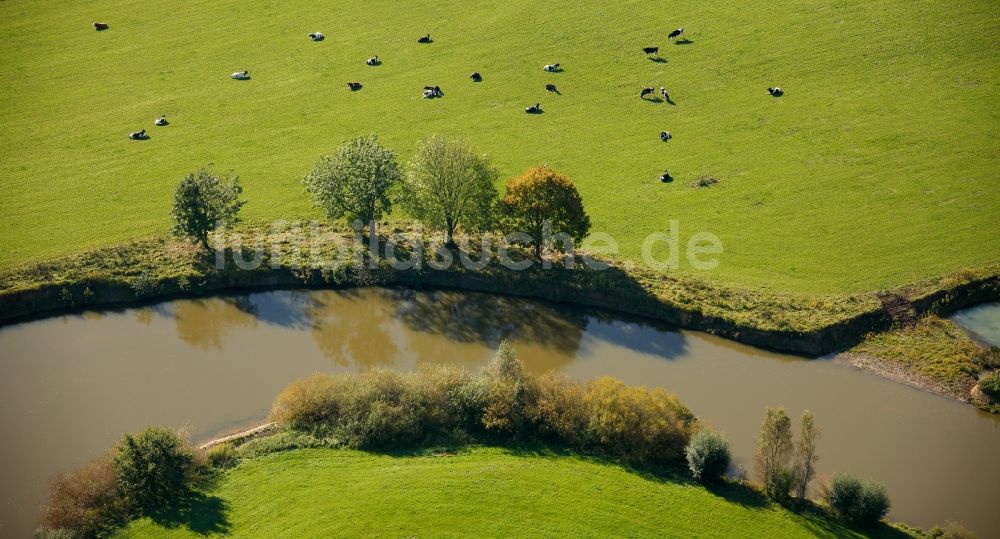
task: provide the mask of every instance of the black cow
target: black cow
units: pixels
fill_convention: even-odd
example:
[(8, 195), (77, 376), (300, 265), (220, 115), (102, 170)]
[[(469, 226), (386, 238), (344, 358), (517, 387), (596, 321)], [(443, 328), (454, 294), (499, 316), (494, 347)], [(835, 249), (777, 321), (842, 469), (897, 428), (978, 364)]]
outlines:
[(673, 179), (669, 172), (665, 170), (663, 174), (660, 177), (660, 181), (664, 183), (668, 183), (673, 181)]
[(546, 84), (545, 87), (546, 91), (558, 94), (560, 94), (560, 92), (559, 92), (554, 84)]
[(648, 55), (653, 54), (659, 54), (659, 47), (646, 47), (642, 49), (644, 53)]
[(427, 43), (431, 43), (431, 38), (429, 32), (428, 34), (422, 37), (418, 38), (418, 43), (426, 44)]
[(651, 87), (647, 87), (642, 89), (640, 96), (641, 99), (645, 99), (646, 95), (650, 95), (655, 93), (655, 89)]
[(538, 114), (542, 112), (541, 107), (540, 109), (540, 104), (536, 103), (535, 105), (527, 107), (525, 110), (526, 113), (531, 114)]
[(668, 34), (668, 39), (672, 39), (677, 38), (682, 36), (684, 32), (684, 28), (679, 28), (674, 30)]
[(361, 89), (363, 85), (359, 82), (348, 82), (347, 85), (351, 91), (356, 91)]
[(98, 22), (94, 22), (93, 24), (94, 28), (98, 31), (102, 31), (108, 29), (109, 27), (108, 23)]
[(482, 78), (481, 74), (477, 71), (478, 72), (474, 72), (470, 75), (470, 79), (474, 82), (481, 82)]

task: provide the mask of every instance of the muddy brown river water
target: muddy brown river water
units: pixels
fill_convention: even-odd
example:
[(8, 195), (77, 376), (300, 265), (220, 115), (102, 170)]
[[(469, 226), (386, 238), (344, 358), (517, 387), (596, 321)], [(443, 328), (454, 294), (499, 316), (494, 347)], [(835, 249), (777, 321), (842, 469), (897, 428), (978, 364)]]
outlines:
[(22, 537), (30, 534), (45, 496), (48, 478), (99, 453), (126, 433), (151, 424), (186, 427), (197, 441), (262, 421), (274, 397), (288, 382), (318, 371), (360, 371), (376, 367), (409, 370), (426, 363), (454, 363), (476, 370), (487, 362), (500, 338), (511, 338), (528, 368), (536, 373), (556, 368), (582, 380), (610, 374), (632, 384), (659, 385), (677, 394), (702, 421), (725, 433), (740, 464), (750, 470), (754, 439), (766, 406), (784, 406), (794, 418), (811, 409), (823, 431), (819, 447), (821, 473), (847, 471), (885, 483), (893, 502), (891, 518), (926, 527), (950, 520), (962, 521), (986, 538), (1000, 532), (1000, 418), (978, 412), (972, 407), (879, 378), (830, 358), (810, 360), (762, 351), (722, 339), (619, 316), (481, 294), (365, 289), (348, 291), (282, 291), (173, 302), (118, 311), (61, 316), (0, 329), (0, 515), (0, 537)]

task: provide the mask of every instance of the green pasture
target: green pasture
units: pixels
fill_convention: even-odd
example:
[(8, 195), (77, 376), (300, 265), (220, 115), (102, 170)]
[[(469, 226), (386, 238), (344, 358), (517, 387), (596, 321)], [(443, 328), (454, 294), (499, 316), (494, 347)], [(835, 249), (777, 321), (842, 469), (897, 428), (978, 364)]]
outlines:
[[(1000, 139), (1000, 3), (983, 0), (817, 0), (538, 2), (527, 0), (427, 3), (295, 1), (137, 2), (5, 0), (0, 8), (0, 266), (8, 267), (167, 232), (173, 189), (185, 173), (208, 163), (241, 176), (248, 201), (244, 216), (253, 222), (318, 218), (299, 181), (318, 157), (353, 136), (375, 132), (406, 161), (419, 139), (435, 132), (464, 137), (492, 157), (506, 179), (533, 164), (550, 164), (576, 180), (595, 228), (617, 238), (622, 258), (639, 260), (644, 238), (678, 220), (682, 245), (696, 231), (714, 232), (725, 245), (717, 270), (696, 273), (682, 255), (680, 273), (740, 286), (815, 294), (879, 289), (996, 260), (1000, 254)], [(637, 93), (644, 86), (666, 86), (676, 104), (641, 101)], [(689, 43), (672, 44), (665, 35), (675, 27), (684, 26)], [(423, 85), (440, 85), (446, 96), (432, 100), (420, 97)], [(706, 173), (721, 180), (707, 189), (689, 185)], [(653, 62), (639, 49), (658, 44), (663, 62)], [(130, 142), (126, 134), (146, 127), (152, 139)], [(528, 116), (522, 108), (539, 101), (545, 114)], [(230, 72), (247, 69), (253, 80), (231, 81)], [(166, 112), (172, 125), (154, 129), (153, 120)], [(787, 93), (776, 100), (764, 90), (779, 84)], [(562, 63), (562, 73), (544, 73), (543, 63)], [(363, 60), (377, 53), (385, 64), (368, 68)], [(419, 46), (415, 39), (429, 31), (435, 43)], [(657, 180), (665, 168), (676, 178), (670, 185)], [(306, 35), (321, 30), (327, 40), (314, 44)], [(663, 144), (656, 134), (668, 129), (675, 138)], [(107, 21), (111, 29), (96, 33), (93, 21)], [(365, 88), (352, 94), (347, 81), (361, 81)], [(469, 81), (472, 70), (484, 74), (482, 84)], [(543, 91), (552, 81), (563, 95)]]

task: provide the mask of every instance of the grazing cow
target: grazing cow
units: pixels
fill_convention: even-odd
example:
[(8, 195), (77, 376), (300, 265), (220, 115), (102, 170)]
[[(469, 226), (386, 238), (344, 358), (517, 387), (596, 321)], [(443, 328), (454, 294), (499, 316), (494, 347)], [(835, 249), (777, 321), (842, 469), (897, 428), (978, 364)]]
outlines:
[(429, 33), (424, 36), (419, 38), (418, 39), (418, 43), (426, 44), (427, 43), (431, 43), (431, 38)]
[(668, 39), (673, 39), (678, 38), (682, 36), (684, 32), (684, 28), (679, 28), (672, 31), (668, 34)]
[(644, 53), (648, 55), (653, 54), (659, 54), (659, 47), (646, 47), (642, 49)]
[(361, 89), (363, 85), (359, 82), (348, 82), (347, 84), (348, 88), (352, 91), (356, 91)]
[(94, 22), (93, 24), (94, 28), (98, 31), (102, 31), (108, 29), (109, 27), (108, 23), (98, 22)]
[(133, 140), (143, 140), (149, 137), (146, 133), (145, 129), (144, 129), (138, 132), (133, 132), (129, 134), (129, 138)]
[(558, 94), (560, 93), (554, 84), (546, 84), (545, 87), (546, 91)]
[(481, 74), (477, 71), (478, 72), (474, 72), (470, 75), (470, 79), (474, 82), (481, 82), (482, 78)]
[(250, 79), (250, 77), (248, 71), (244, 71), (242, 72), (236, 72), (231, 75), (231, 78), (237, 80), (246, 80)]
[(554, 64), (549, 64), (544, 66), (543, 69), (547, 72), (555, 72), (559, 70), (560, 69), (560, 65), (561, 64), (558, 63)]
[(671, 133), (667, 131), (662, 131), (659, 136), (662, 142), (665, 142), (671, 139), (672, 137)]
[(531, 114), (537, 114), (541, 113), (541, 111), (540, 104), (536, 103), (535, 105), (527, 107), (525, 110), (526, 113)]
[(672, 181), (673, 181), (673, 179), (669, 172), (665, 170), (663, 174), (660, 177), (660, 181), (664, 183), (668, 183)]
[(671, 101), (668, 93), (665, 88), (665, 87), (661, 86), (659, 90), (662, 97), (665, 101), (669, 102)]
[(166, 115), (162, 115), (153, 123), (157, 126), (164, 126), (168, 125), (169, 122), (167, 120)]
[(651, 87), (646, 87), (641, 90), (640, 98), (644, 100), (647, 95), (655, 94), (655, 89)]
[(370, 66), (376, 66), (381, 64), (381, 60), (379, 59), (377, 55), (373, 57), (372, 57), (367, 60), (366, 59), (366, 64)]
[(322, 41), (326, 38), (325, 37), (322, 33), (318, 32), (314, 32), (307, 35), (312, 39), (310, 40), (312, 40), (317, 42)]
[(767, 90), (769, 95), (773, 96), (774, 97), (779, 97), (783, 94), (783, 90), (779, 87), (769, 87)]

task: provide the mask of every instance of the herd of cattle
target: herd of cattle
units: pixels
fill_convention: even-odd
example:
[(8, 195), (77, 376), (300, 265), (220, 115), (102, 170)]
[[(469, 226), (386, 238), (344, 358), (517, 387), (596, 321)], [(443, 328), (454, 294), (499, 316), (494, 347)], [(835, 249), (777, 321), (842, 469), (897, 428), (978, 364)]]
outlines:
[[(422, 94), (424, 98), (439, 98), (445, 95), (439, 86), (424, 86)], [(640, 92), (639, 98), (646, 100), (648, 96), (653, 95), (655, 100), (656, 89), (652, 87), (643, 87)], [(563, 71), (559, 63), (543, 65), (543, 70), (550, 73), (555, 73)], [(684, 35), (684, 28), (677, 28), (668, 34), (668, 39), (676, 41)], [(135, 140), (143, 140), (148, 138), (145, 129), (130, 133), (129, 138)], [(250, 80), (249, 71), (233, 72), (231, 78), (237, 80)], [(539, 114), (543, 112), (539, 102), (524, 109), (527, 114)], [(779, 87), (767, 87), (767, 93), (773, 97), (780, 97), (785, 92)], [(674, 105), (665, 87), (660, 86), (659, 93), (663, 101)], [(382, 60), (376, 55), (366, 60), (366, 66), (378, 66), (382, 64)], [(659, 55), (659, 46), (641, 48), (646, 55)], [(313, 41), (323, 41), (326, 37), (320, 32), (312, 32), (307, 35)], [(354, 91), (362, 90), (362, 82), (352, 81), (347, 83), (349, 90)], [(672, 134), (668, 131), (661, 131), (659, 137), (661, 141), (666, 142), (673, 138)], [(545, 91), (561, 95), (554, 83), (546, 83)], [(95, 21), (93, 25), (97, 31), (108, 30), (109, 24)], [(417, 39), (417, 43), (424, 44), (433, 43), (429, 33)], [(482, 82), (483, 78), (480, 72), (476, 71), (469, 76), (474, 83)], [(168, 125), (164, 114), (153, 123), (158, 126)], [(664, 182), (669, 182), (673, 179), (668, 172), (664, 171), (660, 178)]]

